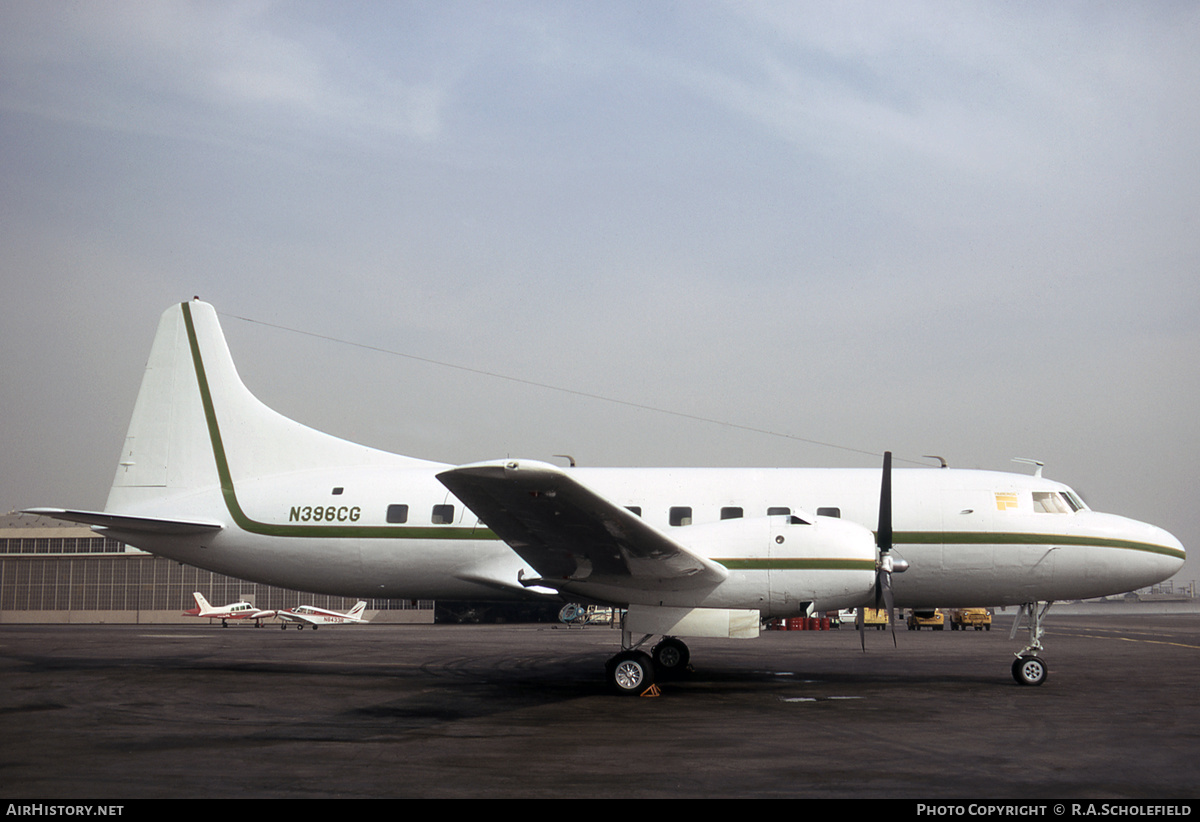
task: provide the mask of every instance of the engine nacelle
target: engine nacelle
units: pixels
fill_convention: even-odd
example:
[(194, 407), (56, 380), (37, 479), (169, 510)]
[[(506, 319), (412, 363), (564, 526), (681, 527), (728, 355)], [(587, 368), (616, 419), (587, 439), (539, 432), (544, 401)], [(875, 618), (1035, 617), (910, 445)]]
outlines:
[(672, 533), (692, 550), (714, 560), (730, 570), (730, 578), (719, 588), (728, 594), (742, 597), (742, 601), (752, 601), (749, 590), (755, 588), (764, 618), (804, 614), (810, 608), (824, 611), (858, 606), (874, 596), (877, 549), (872, 531), (859, 525), (835, 518), (794, 514), (722, 521), (691, 527)]

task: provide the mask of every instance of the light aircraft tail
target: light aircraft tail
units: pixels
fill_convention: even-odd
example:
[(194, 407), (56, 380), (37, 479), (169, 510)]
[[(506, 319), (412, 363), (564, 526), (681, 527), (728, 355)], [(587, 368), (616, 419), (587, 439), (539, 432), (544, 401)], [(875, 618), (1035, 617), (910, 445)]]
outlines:
[[(161, 317), (105, 511), (153, 518), (164, 501), (171, 500), (173, 512), (182, 509), (204, 521), (239, 521), (235, 481), (320, 467), (373, 465), (408, 466), (432, 464), (358, 445), (304, 426), (268, 408), (250, 393), (237, 373), (213, 306), (196, 300), (171, 306)], [(186, 499), (219, 487), (226, 511), (189, 509)]]
[(194, 592), (193, 596), (198, 606), (194, 609), (184, 612), (191, 615), (202, 616), (212, 611), (212, 608), (201, 592)]
[(361, 618), (367, 604), (366, 602), (359, 600), (356, 604), (347, 614), (348, 617), (357, 618)]

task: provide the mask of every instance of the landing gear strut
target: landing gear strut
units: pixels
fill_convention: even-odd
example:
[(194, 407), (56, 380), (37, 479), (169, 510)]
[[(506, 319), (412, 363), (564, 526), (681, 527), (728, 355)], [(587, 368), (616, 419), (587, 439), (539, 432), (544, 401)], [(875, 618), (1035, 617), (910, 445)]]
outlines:
[(1053, 602), (1048, 601), (1038, 610), (1039, 602), (1028, 602), (1022, 604), (1014, 622), (1010, 635), (1010, 639), (1014, 638), (1020, 626), (1022, 617), (1028, 613), (1030, 642), (1022, 651), (1016, 654), (1016, 658), (1012, 666), (1012, 676), (1018, 684), (1026, 686), (1038, 686), (1044, 683), (1048, 677), (1048, 668), (1044, 660), (1040, 657), (1043, 647), (1040, 640), (1044, 633), (1041, 623)]

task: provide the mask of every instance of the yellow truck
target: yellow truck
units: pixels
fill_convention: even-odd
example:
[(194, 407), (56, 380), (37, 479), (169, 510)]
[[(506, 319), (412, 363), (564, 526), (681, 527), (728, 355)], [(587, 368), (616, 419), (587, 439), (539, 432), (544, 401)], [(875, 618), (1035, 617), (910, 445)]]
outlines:
[(864, 627), (873, 627), (880, 630), (887, 629), (888, 621), (887, 611), (883, 609), (863, 608), (863, 621)]
[(983, 630), (991, 631), (992, 616), (987, 608), (959, 608), (951, 611), (951, 630), (966, 630), (973, 627), (975, 631)]
[(911, 611), (907, 621), (907, 626), (909, 630), (920, 630), (923, 626), (933, 630), (940, 631), (944, 629), (945, 621), (945, 616), (943, 612), (935, 609), (934, 611)]

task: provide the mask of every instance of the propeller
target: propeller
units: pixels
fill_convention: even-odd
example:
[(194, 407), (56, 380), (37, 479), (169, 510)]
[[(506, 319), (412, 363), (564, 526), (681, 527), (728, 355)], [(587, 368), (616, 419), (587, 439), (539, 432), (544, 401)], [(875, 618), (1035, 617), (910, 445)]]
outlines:
[(879, 607), (881, 597), (886, 608), (894, 645), (896, 644), (894, 613), (894, 598), (892, 590), (892, 574), (894, 563), (890, 554), (893, 544), (891, 476), (892, 452), (886, 451), (884, 456), (880, 496), (879, 519), (877, 534), (877, 544), (879, 548), (879, 566), (877, 571), (875, 591), (875, 608)]
[[(890, 554), (893, 544), (891, 475), (892, 453), (888, 450), (884, 455), (880, 496), (878, 525), (876, 537), (879, 554), (875, 585), (874, 606), (877, 610), (882, 602), (887, 611), (888, 623), (891, 630), (894, 646), (896, 645), (894, 613), (894, 598), (892, 590), (892, 571), (900, 572), (907, 568), (907, 564), (902, 559), (898, 564)], [(860, 607), (856, 620), (862, 646), (865, 652), (865, 621)]]

